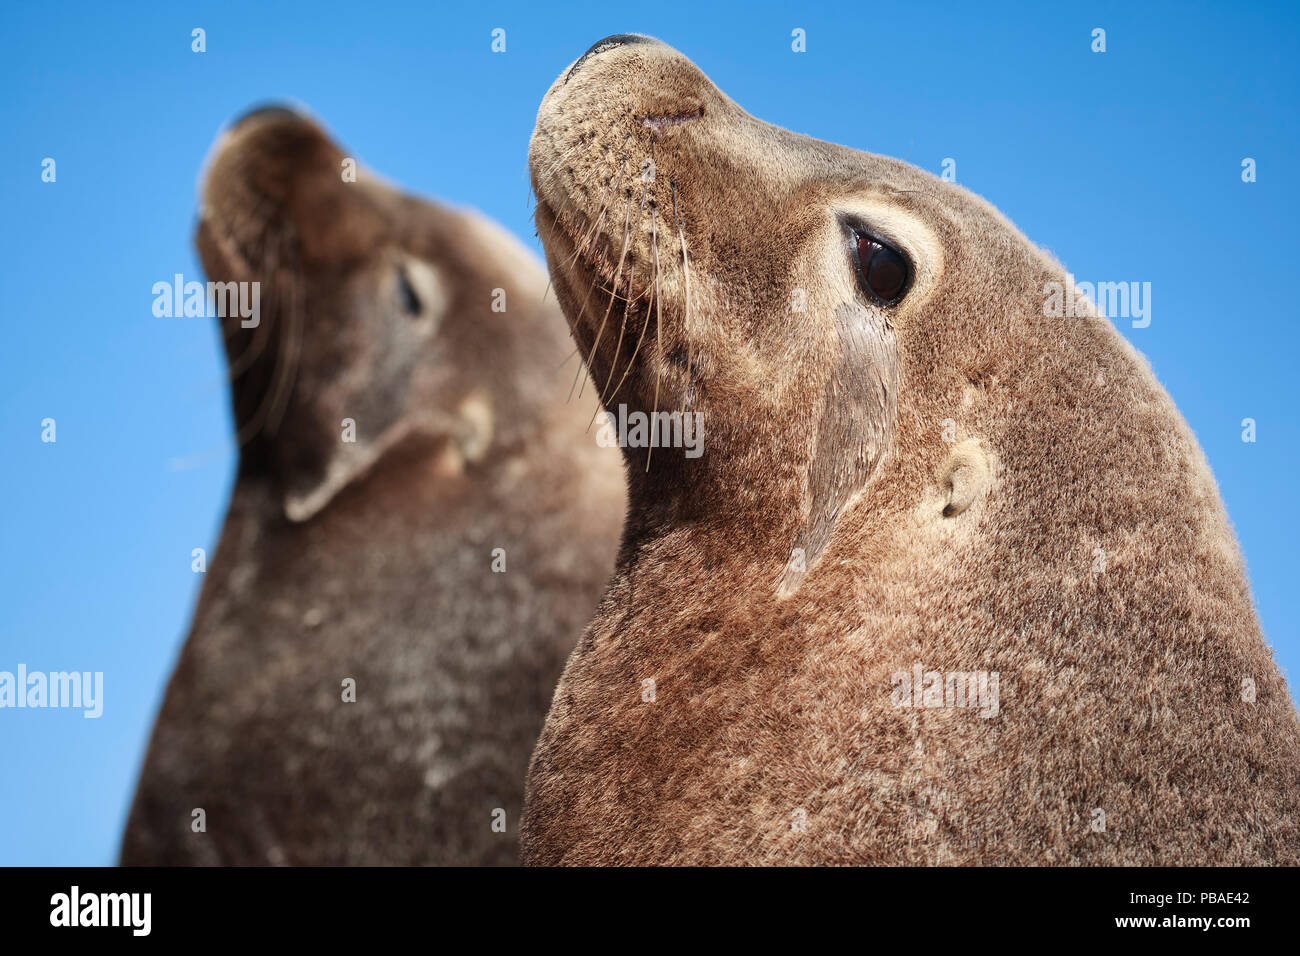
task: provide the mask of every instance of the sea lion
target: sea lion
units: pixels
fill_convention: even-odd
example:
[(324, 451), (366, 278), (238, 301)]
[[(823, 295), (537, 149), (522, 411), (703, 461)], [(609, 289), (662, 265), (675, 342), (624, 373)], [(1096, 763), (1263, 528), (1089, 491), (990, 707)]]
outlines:
[(230, 317), (222, 322), (241, 450), (236, 485), (189, 633), (155, 727), (121, 849), (124, 864), (504, 864), (514, 862), (526, 766), (563, 660), (587, 621), (612, 568), (624, 495), (620, 456), (583, 434), (591, 415), (565, 400), (575, 367), (559, 368), (572, 347), (539, 262), (502, 229), (480, 217), (405, 195), (363, 172), (348, 182), (346, 157), (313, 120), (273, 107), (249, 114), (219, 139), (206, 177), (196, 241), (210, 281), (261, 281), (259, 321)]
[(703, 415), (704, 453), (693, 461), (675, 449), (627, 448), (630, 507), (613, 581), (563, 674), (530, 767), (521, 850), (525, 863), (1202, 864), (1295, 863), (1300, 857), (1300, 732), (1294, 707), (1259, 629), (1238, 550), (1203, 453), (1148, 366), (1103, 317), (1049, 318), (1044, 300), (1066, 273), (984, 200), (908, 164), (800, 136), (750, 117), (677, 50), (642, 36), (605, 39), (555, 81), (541, 104), (529, 152), (538, 224), (556, 293), (608, 408), (688, 410)]

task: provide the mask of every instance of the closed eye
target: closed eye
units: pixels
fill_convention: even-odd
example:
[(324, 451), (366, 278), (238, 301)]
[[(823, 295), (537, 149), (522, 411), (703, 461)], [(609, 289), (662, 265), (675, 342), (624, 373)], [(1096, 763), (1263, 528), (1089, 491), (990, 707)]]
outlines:
[(413, 317), (417, 317), (422, 314), (423, 304), (411, 283), (405, 268), (399, 268), (398, 272), (399, 288), (399, 296), (404, 312)]

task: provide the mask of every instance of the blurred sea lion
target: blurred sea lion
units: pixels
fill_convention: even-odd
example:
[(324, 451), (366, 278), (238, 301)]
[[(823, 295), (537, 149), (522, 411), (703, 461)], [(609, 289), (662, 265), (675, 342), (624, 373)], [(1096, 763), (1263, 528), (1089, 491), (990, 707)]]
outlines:
[(343, 153), (314, 121), (275, 106), (246, 115), (218, 139), (203, 188), (197, 243), (209, 281), (260, 282), (260, 317), (222, 319), (241, 452), (236, 485), (188, 636), (156, 723), (124, 837), (123, 864), (509, 864), (517, 859), (518, 822), (527, 762), (561, 665), (596, 603), (612, 566), (624, 499), (620, 457), (585, 434), (590, 414), (565, 401), (574, 369), (560, 370), (571, 343), (539, 263), (511, 235), (478, 215), (410, 197), (364, 173), (346, 182)]

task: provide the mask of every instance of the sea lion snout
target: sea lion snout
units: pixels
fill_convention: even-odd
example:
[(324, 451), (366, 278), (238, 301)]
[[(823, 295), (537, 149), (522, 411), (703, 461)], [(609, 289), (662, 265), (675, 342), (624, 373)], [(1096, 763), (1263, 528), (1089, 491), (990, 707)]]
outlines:
[[(635, 34), (610, 36), (594, 44), (555, 81), (542, 101), (529, 151), (539, 233), (547, 247), (555, 290), (604, 402), (650, 413), (657, 407), (682, 407), (699, 393), (700, 378), (712, 365), (707, 337), (722, 326), (713, 313), (735, 307), (714, 302), (706, 283), (712, 264), (709, 245), (696, 245), (695, 230), (707, 228), (705, 205), (713, 205), (718, 181), (712, 171), (728, 165), (717, 149), (727, 136), (711, 136), (744, 116), (685, 55), (656, 39)], [(690, 356), (690, 362), (667, 361), (669, 355)]]
[(251, 108), (236, 118), (231, 124), (232, 130), (246, 123), (271, 121), (292, 122), (307, 122), (305, 115), (288, 104), (272, 103), (265, 103)]
[(657, 39), (641, 34), (616, 34), (605, 37), (593, 44), (565, 73), (563, 82), (566, 84), (586, 61), (601, 53), (621, 46), (648, 43), (660, 43)]
[[(268, 105), (243, 113), (218, 137), (207, 163), (202, 185), (200, 224), (209, 230), (228, 264), (252, 273), (262, 270), (269, 224), (277, 225), (275, 239), (284, 229), (290, 230), (294, 251), (303, 261), (352, 261), (365, 257), (387, 230), (387, 223), (375, 204), (376, 186), (359, 181), (355, 160), (345, 154), (318, 123), (307, 114), (281, 105)], [(278, 250), (282, 262), (288, 250)]]

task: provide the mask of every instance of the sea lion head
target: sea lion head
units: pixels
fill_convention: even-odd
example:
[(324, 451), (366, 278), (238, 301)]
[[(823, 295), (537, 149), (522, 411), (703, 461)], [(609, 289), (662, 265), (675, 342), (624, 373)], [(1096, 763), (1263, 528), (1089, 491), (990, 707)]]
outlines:
[(309, 519), (392, 447), (418, 437), (444, 442), (459, 465), (482, 457), (501, 423), (507, 428), (528, 418), (528, 374), (502, 374), (529, 345), (525, 332), (544, 288), (544, 276), (514, 238), (472, 213), (450, 209), (399, 192), (356, 164), (314, 121), (296, 110), (268, 106), (245, 115), (217, 138), (203, 182), (196, 241), (209, 282), (257, 284), (258, 315), (226, 314), (222, 318), (243, 473), (269, 473), (282, 493), (284, 511), (291, 520)]
[[(810, 565), (822, 551), (840, 515), (904, 438), (911, 444), (921, 431), (934, 437), (966, 387), (999, 374), (1006, 316), (1041, 313), (1044, 278), (1059, 278), (1059, 269), (987, 202), (906, 163), (824, 142), (757, 120), (725, 95), (685, 55), (649, 37), (624, 34), (598, 42), (556, 80), (542, 102), (529, 151), (538, 225), (559, 300), (606, 405), (702, 412), (705, 453), (697, 464), (657, 452), (644, 482), (695, 487), (680, 500), (716, 506), (744, 495), (777, 495), (791, 506), (764, 507), (765, 517), (794, 512), (793, 546)], [(935, 450), (890, 478), (913, 495), (942, 468)], [(801, 571), (784, 577), (782, 591), (791, 591)]]

